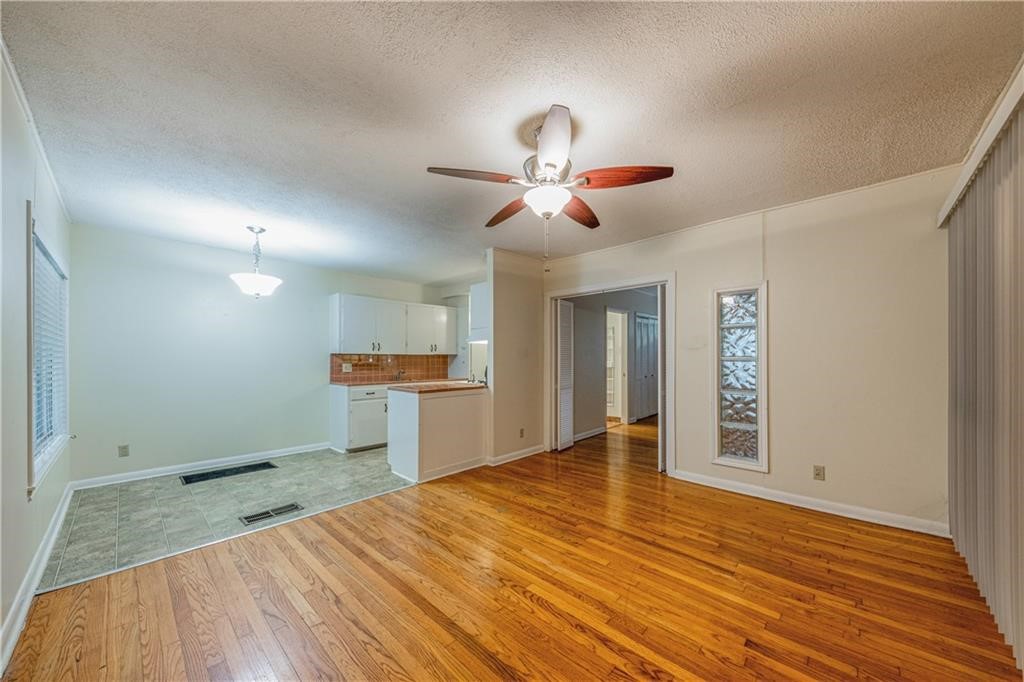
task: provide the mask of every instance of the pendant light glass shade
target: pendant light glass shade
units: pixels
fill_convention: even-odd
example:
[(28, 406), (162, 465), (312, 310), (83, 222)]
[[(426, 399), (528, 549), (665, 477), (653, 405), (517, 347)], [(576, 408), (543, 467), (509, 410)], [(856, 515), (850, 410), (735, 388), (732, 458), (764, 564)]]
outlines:
[(243, 293), (257, 298), (272, 295), (276, 289), (282, 282), (280, 278), (259, 272), (261, 253), (259, 235), (266, 231), (263, 227), (247, 226), (247, 229), (255, 235), (255, 242), (253, 248), (253, 272), (233, 273), (230, 277)]
[(523, 197), (528, 206), (540, 217), (552, 217), (560, 213), (564, 206), (569, 202), (572, 197), (571, 193), (563, 187), (555, 185), (541, 185), (527, 191)]
[(256, 297), (267, 296), (271, 295), (282, 282), (281, 278), (256, 272), (233, 273), (229, 276), (238, 286), (242, 293)]

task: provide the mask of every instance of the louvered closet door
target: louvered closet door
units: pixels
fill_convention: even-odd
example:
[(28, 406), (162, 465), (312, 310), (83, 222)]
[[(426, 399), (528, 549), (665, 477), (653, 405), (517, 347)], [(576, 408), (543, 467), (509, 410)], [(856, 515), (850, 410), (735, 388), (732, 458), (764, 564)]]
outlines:
[(557, 418), (558, 429), (556, 450), (572, 447), (574, 441), (573, 416), (574, 368), (573, 345), (573, 317), (574, 307), (571, 302), (559, 300), (557, 310), (557, 371), (558, 385)]
[(642, 419), (657, 413), (658, 367), (658, 322), (657, 318), (638, 314), (635, 319), (635, 394), (634, 405), (637, 419)]

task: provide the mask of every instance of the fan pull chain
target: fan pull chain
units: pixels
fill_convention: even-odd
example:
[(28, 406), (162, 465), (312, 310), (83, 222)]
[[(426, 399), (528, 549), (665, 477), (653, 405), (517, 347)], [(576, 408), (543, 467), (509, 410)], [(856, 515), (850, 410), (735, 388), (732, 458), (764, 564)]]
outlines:
[(549, 243), (550, 237), (549, 228), (550, 216), (544, 216), (544, 260), (547, 261), (549, 256)]

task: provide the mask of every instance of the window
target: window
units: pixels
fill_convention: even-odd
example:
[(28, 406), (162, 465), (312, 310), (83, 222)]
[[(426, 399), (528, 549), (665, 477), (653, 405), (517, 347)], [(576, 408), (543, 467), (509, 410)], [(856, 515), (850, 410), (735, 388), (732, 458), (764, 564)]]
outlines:
[(767, 472), (767, 431), (765, 402), (765, 380), (761, 360), (765, 352), (764, 313), (765, 285), (760, 286), (716, 291), (714, 296), (715, 356), (715, 389), (714, 393), (715, 439), (714, 463)]
[(31, 486), (37, 483), (60, 452), (68, 437), (67, 380), (67, 279), (38, 237), (33, 236), (34, 249), (32, 279), (32, 339), (33, 479)]

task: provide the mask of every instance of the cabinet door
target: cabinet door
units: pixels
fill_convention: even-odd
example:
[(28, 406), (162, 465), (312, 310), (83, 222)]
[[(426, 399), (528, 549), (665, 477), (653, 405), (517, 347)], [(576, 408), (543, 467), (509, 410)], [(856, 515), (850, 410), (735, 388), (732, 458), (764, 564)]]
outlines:
[(472, 285), (470, 289), (470, 308), (469, 312), (470, 320), (470, 329), (476, 331), (482, 332), (482, 335), (486, 336), (491, 324), (491, 318), (489, 294), (489, 285), (485, 282)]
[(407, 304), (407, 354), (432, 354), (435, 341), (435, 306)]
[(371, 400), (350, 401), (349, 428), (349, 438), (348, 449), (355, 449), (385, 443), (387, 439), (387, 426), (386, 399), (375, 399)]
[(379, 352), (376, 349), (377, 336), (376, 331), (376, 317), (375, 300), (360, 296), (346, 295), (341, 297), (341, 330), (342, 337), (339, 352), (363, 354)]
[(457, 309), (446, 307), (437, 307), (433, 319), (435, 330), (435, 354), (457, 355), (457, 333), (456, 329), (457, 315)]
[(375, 300), (374, 305), (376, 309), (376, 340), (379, 345), (376, 353), (389, 354), (406, 354), (406, 331), (407, 327), (406, 314), (406, 304), (401, 302), (382, 300)]

